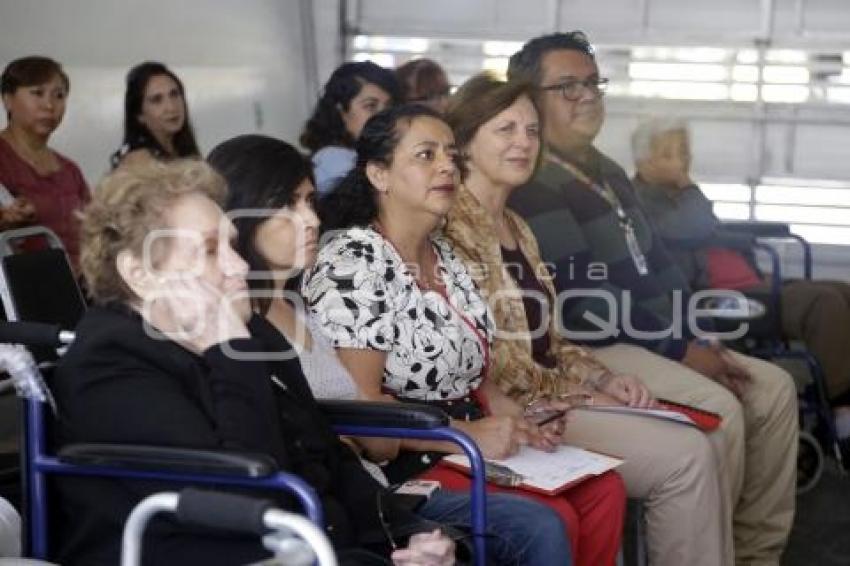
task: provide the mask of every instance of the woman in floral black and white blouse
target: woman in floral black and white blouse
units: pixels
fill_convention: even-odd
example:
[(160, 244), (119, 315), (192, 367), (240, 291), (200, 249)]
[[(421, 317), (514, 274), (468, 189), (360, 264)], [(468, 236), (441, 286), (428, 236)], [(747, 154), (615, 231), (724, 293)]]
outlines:
[[(490, 312), (467, 270), (438, 231), (454, 202), (461, 175), (452, 131), (436, 113), (420, 106), (403, 106), (387, 110), (369, 119), (357, 143), (358, 162), (352, 173), (319, 205), (327, 238), (313, 269), (305, 277), (304, 292), (310, 312), (367, 398), (381, 399), (387, 394), (399, 400), (439, 405), (453, 418), (452, 425), (472, 436), (487, 458), (505, 458), (525, 445), (551, 452), (560, 442), (566, 423), (562, 418), (541, 427), (517, 404), (486, 379), (493, 328)], [(618, 545), (625, 496), (621, 480), (612, 471), (555, 497), (541, 497), (560, 513), (574, 542), (580, 529), (605, 529), (610, 544)], [(405, 479), (432, 466), (441, 453), (460, 451), (456, 446), (440, 442), (409, 440), (401, 446), (408, 451), (388, 466), (391, 479)], [(441, 468), (428, 472), (452, 487), (459, 487), (460, 476)], [(570, 499), (593, 500), (593, 510), (582, 516)], [(557, 400), (548, 403), (559, 408)]]

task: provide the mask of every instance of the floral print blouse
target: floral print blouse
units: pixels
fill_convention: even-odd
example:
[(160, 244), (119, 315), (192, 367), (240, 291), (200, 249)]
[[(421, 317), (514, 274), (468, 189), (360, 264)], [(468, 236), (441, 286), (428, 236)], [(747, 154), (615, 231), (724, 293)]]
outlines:
[(399, 398), (424, 401), (456, 400), (467, 396), (481, 384), (492, 334), (492, 323), (488, 308), (462, 262), (456, 257), (449, 244), (440, 237), (431, 237), (439, 263), (439, 276), (445, 284), (445, 293), (420, 288), (412, 270), (405, 264), (391, 243), (371, 227), (354, 227), (337, 235), (320, 250), (315, 267), (306, 275), (303, 290), (309, 311), (317, 326), (336, 348), (374, 349), (388, 353), (383, 378), (383, 390)]

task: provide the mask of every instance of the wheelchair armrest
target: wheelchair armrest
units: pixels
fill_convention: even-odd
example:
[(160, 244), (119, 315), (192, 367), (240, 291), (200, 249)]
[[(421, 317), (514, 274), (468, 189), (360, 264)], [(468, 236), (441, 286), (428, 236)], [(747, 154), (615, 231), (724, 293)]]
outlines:
[(723, 229), (750, 234), (756, 237), (775, 238), (786, 238), (791, 236), (790, 224), (781, 222), (725, 221), (720, 225)]
[(746, 233), (758, 238), (794, 239), (800, 246), (803, 256), (803, 278), (809, 280), (812, 278), (813, 266), (812, 249), (808, 241), (804, 238), (796, 234), (792, 233), (790, 224), (781, 222), (725, 221), (720, 224), (725, 229), (736, 232)]
[(102, 444), (73, 444), (65, 446), (58, 451), (59, 462), (76, 465), (116, 467), (133, 470), (222, 475), (250, 478), (268, 477), (278, 471), (277, 465), (271, 457), (264, 454), (231, 452), (136, 445)]
[(404, 403), (331, 400), (324, 400), (319, 402), (320, 408), (334, 426), (365, 426), (383, 428), (403, 428), (424, 430), (447, 426), (451, 423), (449, 417), (443, 410), (436, 407)]

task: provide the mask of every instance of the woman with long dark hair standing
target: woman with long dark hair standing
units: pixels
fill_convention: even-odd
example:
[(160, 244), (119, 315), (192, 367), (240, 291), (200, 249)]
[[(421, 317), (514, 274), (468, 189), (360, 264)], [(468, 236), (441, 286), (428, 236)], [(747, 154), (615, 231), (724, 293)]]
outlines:
[(189, 116), (184, 86), (180, 79), (162, 63), (148, 61), (135, 66), (128, 72), (126, 80), (124, 130), (122, 146), (111, 157), (112, 166), (154, 158), (164, 160), (186, 157), (201, 157)]

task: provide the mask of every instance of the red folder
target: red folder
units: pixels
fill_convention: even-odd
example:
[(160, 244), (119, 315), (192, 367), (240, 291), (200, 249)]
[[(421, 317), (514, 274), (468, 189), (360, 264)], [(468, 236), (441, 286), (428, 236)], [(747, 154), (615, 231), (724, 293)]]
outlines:
[(658, 407), (668, 410), (678, 412), (687, 416), (695, 423), (697, 427), (706, 432), (710, 432), (716, 430), (722, 422), (722, 418), (719, 414), (688, 405), (679, 403), (664, 399), (657, 399)]

